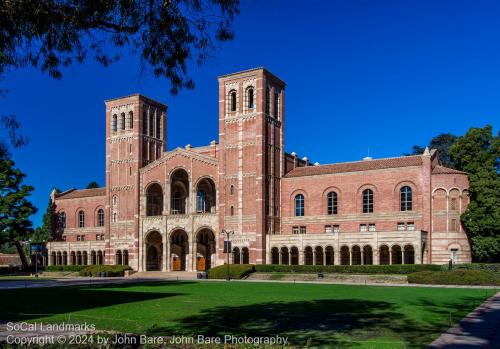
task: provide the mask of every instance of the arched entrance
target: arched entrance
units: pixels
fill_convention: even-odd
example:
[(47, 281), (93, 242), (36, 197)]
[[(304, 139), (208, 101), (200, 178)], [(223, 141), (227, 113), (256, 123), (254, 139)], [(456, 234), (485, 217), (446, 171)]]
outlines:
[(243, 247), (241, 251), (242, 264), (249, 264), (249, 249), (247, 247)]
[(394, 264), (402, 264), (402, 250), (400, 246), (398, 245), (393, 245), (391, 249), (391, 263)]
[(206, 228), (199, 231), (196, 238), (197, 243), (196, 264), (196, 270), (200, 271), (204, 271), (210, 269), (212, 265), (213, 256), (216, 250), (215, 243), (215, 236), (213, 232), (209, 229)]
[(216, 191), (214, 182), (208, 178), (204, 178), (198, 182), (196, 190), (196, 213), (215, 213), (216, 209)]
[(189, 195), (189, 175), (185, 170), (180, 168), (174, 171), (171, 176), (170, 180), (171, 186), (171, 214), (187, 214), (187, 206)]
[(240, 256), (240, 251), (239, 247), (234, 247), (233, 250), (233, 264), (239, 264), (241, 263)]
[(271, 264), (279, 264), (279, 249), (277, 247), (273, 247), (271, 250)]
[(308, 246), (306, 246), (304, 250), (304, 264), (307, 265), (313, 265), (313, 252), (312, 247)]
[(299, 263), (299, 251), (297, 247), (296, 246), (292, 246), (290, 250), (290, 254), (291, 264), (294, 265), (298, 265)]
[(386, 265), (390, 264), (390, 258), (389, 247), (386, 245), (381, 245), (379, 249), (379, 264), (382, 265)]
[(315, 261), (315, 265), (321, 265), (325, 264), (323, 262), (324, 258), (323, 249), (321, 246), (317, 246), (315, 249), (314, 254)]
[(186, 256), (189, 252), (189, 248), (188, 237), (187, 233), (183, 230), (179, 229), (171, 233), (170, 240), (170, 269), (173, 271), (186, 271)]
[(341, 247), (340, 252), (340, 264), (343, 265), (350, 265), (350, 254), (349, 247), (344, 245), (344, 246)]
[[(163, 246), (161, 234), (157, 231), (151, 231), (146, 237), (145, 241), (146, 261), (146, 271), (158, 271), (162, 269), (162, 254)], [(128, 253), (127, 256), (128, 259)]]

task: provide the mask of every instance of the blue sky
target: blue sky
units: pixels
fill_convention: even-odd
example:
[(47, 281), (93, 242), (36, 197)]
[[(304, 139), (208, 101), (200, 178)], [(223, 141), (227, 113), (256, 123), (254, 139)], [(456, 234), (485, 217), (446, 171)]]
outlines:
[(0, 114), (15, 114), (22, 123), (24, 134), (30, 138), (29, 145), (13, 153), (16, 163), (27, 175), (26, 182), (36, 187), (32, 200), (40, 210), (32, 219), (39, 226), (52, 187), (56, 186), (63, 190), (74, 187), (81, 188), (94, 180), (103, 185), (105, 174), (105, 99), (139, 92), (169, 105), (167, 140), (168, 149), (189, 144), (204, 145), (217, 138), (217, 76), (253, 67), (264, 66), (287, 82), (286, 95), (286, 150), (322, 163), (358, 160), (369, 154), (375, 158), (402, 155), (415, 144), (425, 145), (436, 134), (446, 132), (462, 135), (469, 127), (493, 124), (497, 131), (500, 113), (500, 1), (465, 1), (373, 1), (367, 0), (317, 1), (243, 1), (241, 14), (235, 21), (236, 36), (233, 42), (221, 44), (215, 58), (201, 67), (193, 65), (190, 72), (196, 83), (196, 90), (183, 90), (175, 97), (170, 95), (168, 82), (141, 71), (137, 57), (129, 56), (107, 69), (92, 61), (64, 70), (62, 80), (58, 81), (30, 68), (11, 72), (1, 84), (11, 90), (0, 103)]

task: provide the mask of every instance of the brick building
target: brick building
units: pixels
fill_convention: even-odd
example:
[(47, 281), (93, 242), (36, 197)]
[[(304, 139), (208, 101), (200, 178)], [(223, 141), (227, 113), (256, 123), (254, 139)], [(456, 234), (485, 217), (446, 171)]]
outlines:
[(324, 165), (315, 164), (284, 150), (285, 82), (263, 68), (257, 68), (219, 77), (219, 142), (213, 141), (208, 146), (178, 148), (166, 152), (167, 106), (138, 94), (106, 101), (106, 185), (102, 188), (52, 193), (59, 227), (55, 233), (57, 239), (49, 244), (49, 264), (127, 264), (136, 270), (190, 271), (206, 269), (224, 262), (222, 229), (233, 231), (231, 263), (320, 264), (381, 264), (422, 263), (471, 262), (470, 245), (458, 218), (468, 205), (468, 179), (466, 173), (440, 166), (435, 150), (427, 150), (421, 155), (380, 159), (365, 158), (361, 161)]

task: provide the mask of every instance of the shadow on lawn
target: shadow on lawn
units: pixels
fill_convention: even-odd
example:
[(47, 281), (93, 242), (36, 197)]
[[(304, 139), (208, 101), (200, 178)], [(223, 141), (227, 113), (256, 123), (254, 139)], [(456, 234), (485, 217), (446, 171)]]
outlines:
[[(0, 320), (9, 321), (17, 321), (30, 320), (43, 317), (121, 304), (132, 303), (184, 295), (184, 293), (173, 292), (169, 291), (163, 292), (154, 292), (155, 290), (147, 290), (143, 292), (140, 287), (163, 286), (169, 285), (169, 283), (148, 282), (143, 283), (83, 286), (76, 286), (22, 289), (10, 289), (0, 291), (0, 299), (2, 299), (2, 305), (0, 309)], [(133, 291), (128, 291), (125, 289), (132, 286), (137, 289)]]
[(151, 335), (170, 335), (178, 333), (211, 336), (235, 335), (240, 336), (273, 336), (277, 334), (287, 336), (290, 343), (303, 347), (304, 345), (333, 347), (354, 345), (356, 340), (363, 341), (379, 338), (396, 338), (411, 345), (422, 346), (428, 342), (422, 342), (422, 334), (434, 333), (435, 329), (431, 326), (413, 322), (397, 311), (395, 304), (381, 301), (370, 301), (354, 299), (341, 299), (339, 300), (323, 300), (288, 302), (275, 302), (238, 306), (227, 306), (212, 308), (204, 311), (198, 315), (179, 319), (174, 327), (153, 327), (147, 332)]

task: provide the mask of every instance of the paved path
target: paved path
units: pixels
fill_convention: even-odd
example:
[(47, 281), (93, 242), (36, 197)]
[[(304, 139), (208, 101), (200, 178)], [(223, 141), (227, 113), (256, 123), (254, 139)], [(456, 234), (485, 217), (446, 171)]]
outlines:
[(457, 324), (444, 333), (433, 342), (429, 347), (433, 349), (449, 349), (496, 348), (500, 348), (500, 292), (482, 304), (469, 314)]

